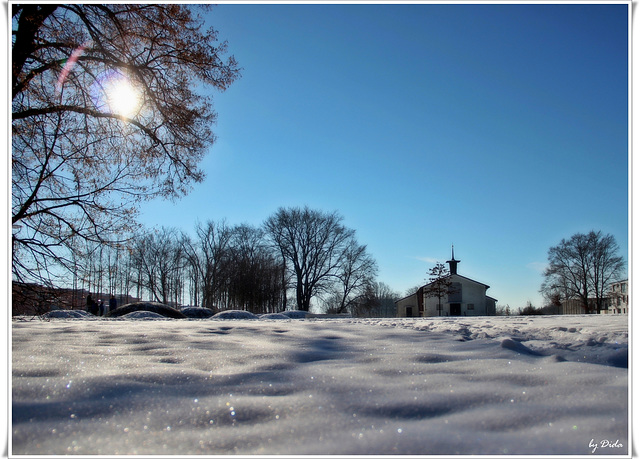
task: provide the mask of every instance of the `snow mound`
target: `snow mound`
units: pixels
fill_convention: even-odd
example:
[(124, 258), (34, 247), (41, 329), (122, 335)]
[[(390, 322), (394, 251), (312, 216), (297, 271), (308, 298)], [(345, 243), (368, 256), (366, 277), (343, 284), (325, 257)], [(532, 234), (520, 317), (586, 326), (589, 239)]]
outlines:
[(223, 311), (216, 314), (211, 317), (213, 319), (236, 320), (255, 320), (259, 319), (258, 316), (247, 311), (237, 310), (226, 310), (228, 311)]
[(297, 310), (293, 311), (285, 311), (280, 314), (283, 314), (292, 319), (303, 319), (307, 317), (309, 313), (305, 311), (302, 311)]
[(134, 311), (119, 317), (128, 320), (151, 320), (166, 319), (166, 317), (154, 312), (148, 311)]
[(271, 313), (267, 314), (264, 314), (259, 317), (262, 320), (290, 320), (291, 318), (287, 315), (280, 313)]
[(63, 319), (84, 319), (90, 316), (88, 312), (77, 310), (55, 310), (41, 315), (41, 318), (48, 319), (56, 318)]
[(540, 356), (541, 354), (527, 347), (521, 343), (512, 339), (507, 338), (502, 340), (501, 345), (502, 348), (507, 349), (523, 354), (529, 355)]
[(108, 313), (106, 317), (119, 317), (137, 311), (146, 311), (153, 312), (165, 317), (182, 319), (187, 317), (183, 313), (167, 305), (156, 302), (148, 302), (142, 301), (140, 302), (130, 303), (126, 305), (118, 307), (118, 308)]
[(212, 310), (207, 308), (199, 307), (186, 307), (181, 309), (181, 312), (188, 318), (209, 318), (211, 317), (216, 313)]
[(628, 316), (610, 317), (595, 315), (523, 316), (509, 316), (445, 317), (402, 319), (358, 319), (363, 322), (387, 328), (400, 328), (436, 334), (454, 335), (459, 341), (470, 343), (488, 341), (499, 344), (502, 349), (518, 352), (524, 356), (557, 356), (560, 360), (604, 365), (621, 368), (628, 368)]

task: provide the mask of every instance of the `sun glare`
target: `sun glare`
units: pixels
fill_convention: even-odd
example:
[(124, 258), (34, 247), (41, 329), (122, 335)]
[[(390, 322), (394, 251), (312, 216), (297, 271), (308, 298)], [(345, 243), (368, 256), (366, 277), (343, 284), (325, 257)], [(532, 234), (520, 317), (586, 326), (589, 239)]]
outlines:
[(114, 79), (105, 87), (106, 101), (109, 107), (112, 112), (124, 117), (131, 117), (138, 111), (140, 104), (140, 94), (127, 78), (123, 76), (119, 78)]

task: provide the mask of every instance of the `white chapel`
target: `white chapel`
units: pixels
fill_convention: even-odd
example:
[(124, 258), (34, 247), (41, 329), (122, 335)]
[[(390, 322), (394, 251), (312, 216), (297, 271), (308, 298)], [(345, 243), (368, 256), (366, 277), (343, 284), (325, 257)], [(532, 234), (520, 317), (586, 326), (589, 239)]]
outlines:
[(486, 295), (489, 286), (461, 275), (457, 273), (457, 266), (460, 260), (455, 260), (453, 248), (451, 260), (447, 261), (449, 268), (448, 278), (452, 284), (447, 295), (443, 298), (432, 297), (427, 295), (430, 284), (423, 285), (413, 294), (401, 299), (396, 302), (397, 317), (471, 316), (496, 315), (496, 299)]

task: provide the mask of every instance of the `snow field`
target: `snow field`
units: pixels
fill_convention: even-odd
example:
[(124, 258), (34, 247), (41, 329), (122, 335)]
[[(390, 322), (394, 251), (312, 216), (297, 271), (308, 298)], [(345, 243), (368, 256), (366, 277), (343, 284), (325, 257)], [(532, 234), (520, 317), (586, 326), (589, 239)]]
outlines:
[(11, 446), (13, 454), (158, 454), (163, 455), (218, 454), (466, 454), (592, 454), (590, 443), (617, 442), (623, 447), (596, 447), (596, 454), (628, 454), (628, 328), (626, 316), (521, 316), (413, 319), (197, 320), (14, 320), (12, 324), (12, 425)]

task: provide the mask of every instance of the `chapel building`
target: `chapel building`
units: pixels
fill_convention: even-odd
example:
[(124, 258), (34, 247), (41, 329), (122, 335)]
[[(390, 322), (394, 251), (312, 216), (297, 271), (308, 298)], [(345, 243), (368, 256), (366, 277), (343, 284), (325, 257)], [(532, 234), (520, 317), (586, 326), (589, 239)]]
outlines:
[(413, 294), (401, 299), (396, 302), (397, 317), (427, 317), (450, 316), (490, 316), (496, 314), (496, 299), (489, 296), (485, 292), (491, 287), (487, 285), (461, 275), (457, 273), (457, 266), (460, 261), (455, 259), (452, 246), (452, 259), (446, 262), (449, 264), (449, 273), (446, 277), (452, 282), (448, 292), (441, 299), (428, 295), (432, 282), (421, 287)]

